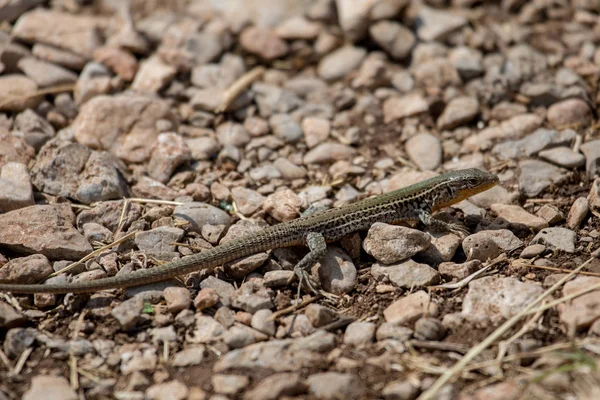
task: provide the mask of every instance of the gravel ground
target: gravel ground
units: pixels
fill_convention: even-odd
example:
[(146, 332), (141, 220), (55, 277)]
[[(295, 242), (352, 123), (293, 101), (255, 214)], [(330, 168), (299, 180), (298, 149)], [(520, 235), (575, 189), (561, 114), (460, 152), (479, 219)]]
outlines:
[(597, 127), (600, 68), (600, 3), (595, 0), (420, 0), (153, 0), (13, 0), (0, 5), (0, 281), (21, 283), (81, 281), (128, 273), (210, 248), (268, 225), (295, 219), (310, 207), (335, 207), (412, 184), (446, 171), (475, 167), (498, 174), (500, 185), (438, 213), (435, 217), (467, 226), (468, 237), (423, 231), (421, 226), (378, 225), (329, 246), (326, 257), (310, 271), (332, 298), (303, 297), (302, 308), (292, 308), (297, 285), (287, 283), (305, 248), (279, 249), (157, 284), (85, 295), (0, 296), (0, 400), (9, 399), (397, 399), (600, 399), (600, 149)]

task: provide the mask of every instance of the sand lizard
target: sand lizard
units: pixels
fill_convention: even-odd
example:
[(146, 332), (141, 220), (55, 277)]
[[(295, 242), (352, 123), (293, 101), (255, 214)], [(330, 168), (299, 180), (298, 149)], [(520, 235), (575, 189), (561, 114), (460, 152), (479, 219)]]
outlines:
[(237, 259), (271, 249), (301, 245), (307, 245), (310, 251), (295, 267), (294, 271), (300, 279), (300, 285), (306, 283), (313, 292), (315, 287), (310, 282), (308, 270), (325, 254), (326, 243), (338, 240), (351, 233), (367, 229), (375, 222), (396, 223), (406, 221), (420, 221), (426, 226), (435, 230), (450, 231), (460, 230), (459, 226), (444, 222), (432, 217), (432, 212), (456, 203), (470, 196), (489, 189), (498, 183), (498, 176), (476, 169), (465, 169), (440, 175), (413, 185), (337, 208), (325, 210), (290, 221), (268, 227), (259, 232), (250, 234), (196, 254), (187, 256), (154, 268), (141, 269), (126, 275), (109, 277), (91, 281), (62, 284), (12, 284), (0, 283), (0, 292), (27, 293), (80, 293), (141, 285), (164, 280), (192, 272), (215, 267)]

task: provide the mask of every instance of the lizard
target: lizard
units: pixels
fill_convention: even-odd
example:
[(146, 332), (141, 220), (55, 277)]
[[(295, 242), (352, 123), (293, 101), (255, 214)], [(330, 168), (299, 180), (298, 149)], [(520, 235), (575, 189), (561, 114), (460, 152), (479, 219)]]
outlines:
[(135, 286), (161, 281), (192, 272), (212, 268), (237, 259), (272, 249), (302, 245), (308, 246), (309, 251), (297, 264), (294, 269), (295, 274), (299, 279), (299, 289), (304, 283), (312, 292), (316, 291), (310, 280), (308, 270), (324, 256), (327, 243), (336, 241), (351, 233), (368, 229), (375, 221), (394, 224), (411, 221), (419, 221), (432, 230), (456, 232), (465, 231), (460, 225), (447, 223), (433, 217), (432, 213), (495, 186), (500, 181), (496, 175), (473, 168), (448, 172), (409, 186), (343, 206), (320, 211), (289, 221), (269, 226), (258, 232), (246, 235), (195, 254), (152, 268), (140, 269), (123, 276), (119, 275), (85, 282), (50, 284), (18, 284), (0, 283), (0, 292), (22, 293), (26, 294), (41, 293), (82, 293)]

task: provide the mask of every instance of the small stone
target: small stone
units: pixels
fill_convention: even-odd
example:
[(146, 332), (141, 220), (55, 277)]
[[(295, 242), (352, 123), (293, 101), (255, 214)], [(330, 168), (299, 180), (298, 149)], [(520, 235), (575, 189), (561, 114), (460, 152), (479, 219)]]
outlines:
[(552, 163), (561, 167), (568, 168), (577, 168), (585, 165), (585, 156), (570, 149), (570, 148), (561, 146), (546, 150), (541, 151), (539, 154), (540, 158)]
[(39, 254), (35, 254), (27, 257), (14, 258), (5, 264), (0, 268), (0, 282), (5, 282), (21, 284), (28, 284), (37, 283), (45, 279), (54, 272), (49, 261), (44, 255)]
[(76, 82), (77, 76), (75, 73), (55, 64), (39, 60), (33, 57), (24, 57), (18, 63), (18, 68), (34, 81), (41, 88), (52, 87), (60, 85), (72, 84)]
[(383, 312), (386, 322), (400, 324), (408, 324), (420, 318), (425, 315), (436, 315), (438, 306), (431, 302), (429, 295), (425, 291), (421, 290), (410, 294), (390, 304)]
[(374, 257), (379, 261), (385, 264), (390, 264), (407, 259), (429, 247), (431, 242), (431, 235), (418, 230), (400, 226), (395, 226), (382, 223), (374, 223), (369, 230), (366, 238), (363, 243), (363, 247), (366, 252)]
[(282, 39), (289, 40), (301, 39), (308, 40), (316, 39), (321, 30), (319, 24), (312, 22), (301, 16), (294, 16), (287, 19), (280, 24), (274, 32)]
[(154, 179), (162, 183), (167, 183), (177, 168), (184, 163), (192, 160), (192, 154), (189, 148), (183, 138), (177, 134), (173, 133), (163, 133), (158, 136), (156, 144), (152, 151), (151, 157), (147, 167), (149, 176)]
[(173, 80), (178, 70), (173, 66), (165, 63), (156, 55), (145, 60), (141, 63), (131, 86), (136, 92), (147, 93), (156, 93), (169, 84)]
[(38, 333), (36, 329), (30, 328), (12, 328), (7, 331), (4, 339), (3, 348), (5, 355), (12, 359), (15, 359), (21, 355), (26, 349), (31, 348), (36, 339)]
[(173, 214), (173, 217), (179, 218), (184, 220), (190, 222), (189, 228), (193, 231), (200, 233), (204, 225), (230, 225), (230, 216), (224, 211), (209, 204), (197, 202), (191, 202), (175, 207)]
[(354, 322), (347, 326), (344, 336), (344, 343), (351, 346), (364, 346), (374, 341), (376, 325), (370, 322)]
[(432, 235), (431, 245), (426, 249), (419, 253), (419, 258), (425, 261), (429, 264), (438, 264), (442, 262), (450, 261), (454, 256), (457, 250), (461, 244), (462, 240), (459, 236), (453, 233), (434, 232)]
[(338, 398), (351, 399), (355, 399), (362, 398), (365, 393), (365, 390), (357, 377), (352, 374), (347, 374), (335, 372), (325, 372), (311, 375), (307, 378), (306, 382), (309, 387), (309, 392), (319, 399), (334, 399)]
[(534, 244), (528, 246), (524, 248), (520, 255), (520, 258), (530, 259), (541, 255), (546, 251), (546, 246), (542, 244)]
[(377, 280), (381, 280), (386, 277), (396, 286), (400, 288), (409, 289), (428, 286), (436, 284), (440, 281), (440, 276), (438, 272), (426, 264), (420, 264), (410, 259), (401, 263), (392, 265), (386, 265), (374, 264), (371, 268), (371, 273)]
[(330, 122), (326, 119), (315, 117), (306, 117), (302, 122), (302, 130), (304, 134), (306, 145), (310, 148), (312, 148), (328, 139), (330, 131)]
[(250, 216), (256, 212), (257, 210), (261, 209), (265, 201), (265, 197), (259, 193), (253, 190), (242, 187), (234, 187), (231, 191), (232, 198), (236, 205), (240, 213), (245, 216)]
[(410, 94), (400, 97), (389, 97), (383, 104), (384, 121), (386, 124), (401, 119), (415, 116), (419, 114), (427, 112), (429, 109), (429, 105), (426, 99), (421, 94)]
[(191, 304), (191, 297), (190, 293), (188, 289), (183, 287), (168, 287), (163, 290), (163, 296), (166, 302), (167, 310), (173, 314), (176, 314), (180, 312), (189, 308)]
[(264, 211), (279, 221), (289, 221), (294, 219), (297, 217), (302, 206), (302, 201), (296, 193), (289, 189), (285, 189), (276, 192), (268, 196), (263, 206)]
[(480, 260), (475, 259), (464, 263), (459, 264), (451, 262), (444, 262), (438, 265), (438, 269), (439, 273), (443, 276), (452, 278), (456, 280), (461, 280), (467, 277), (475, 272), (481, 268), (482, 264)]
[(588, 198), (583, 197), (578, 197), (572, 205), (569, 211), (567, 218), (567, 227), (572, 230), (577, 229), (581, 224), (587, 215), (589, 210)]
[(583, 126), (589, 124), (592, 119), (592, 116), (590, 108), (586, 102), (577, 98), (571, 98), (555, 103), (547, 109), (547, 119), (552, 126), (559, 128), (576, 124)]
[(595, 179), (596, 175), (600, 173), (600, 140), (595, 140), (584, 143), (581, 147), (581, 150), (585, 156), (586, 160), (586, 170), (587, 176), (591, 179)]
[(427, 171), (437, 169), (441, 163), (442, 159), (442, 144), (438, 138), (428, 133), (421, 133), (409, 139), (406, 143), (406, 151), (409, 157), (417, 166), (420, 170)]
[(382, 395), (384, 400), (414, 400), (417, 396), (419, 392), (419, 388), (411, 382), (407, 381), (394, 381), (387, 384), (382, 390)]
[(38, 375), (31, 378), (31, 387), (24, 394), (22, 398), (24, 400), (35, 400), (39, 399), (58, 400), (77, 400), (79, 397), (75, 391), (71, 387), (66, 378), (57, 376)]
[(398, 323), (383, 322), (379, 327), (376, 333), (376, 337), (378, 341), (382, 341), (390, 339), (392, 340), (396, 340), (400, 342), (404, 342), (411, 339), (413, 335), (413, 330), (407, 327), (401, 325)]
[(172, 365), (175, 367), (184, 367), (196, 365), (201, 365), (203, 360), (204, 360), (205, 346), (201, 345), (193, 345), (188, 347), (187, 347), (182, 350), (174, 355)]
[(214, 374), (211, 379), (213, 390), (217, 393), (227, 395), (235, 395), (241, 391), (248, 386), (249, 382), (249, 377), (242, 375), (230, 375)]
[(366, 50), (362, 48), (351, 46), (344, 46), (330, 53), (320, 60), (317, 71), (320, 77), (330, 81), (343, 78), (346, 74), (352, 71), (358, 67), (366, 55)]
[(439, 10), (424, 6), (421, 6), (418, 15), (418, 24), (417, 33), (419, 38), (424, 41), (444, 40), (450, 33), (459, 29), (468, 23), (467, 19), (463, 16), (454, 14), (450, 12)]
[(149, 387), (146, 391), (146, 395), (148, 399), (153, 400), (183, 400), (188, 398), (189, 390), (187, 386), (183, 383), (177, 380), (172, 380), (172, 381), (161, 383), (155, 384)]
[(194, 300), (194, 305), (197, 311), (201, 311), (208, 308), (212, 307), (217, 304), (219, 300), (219, 296), (217, 292), (214, 288), (208, 288), (208, 287), (200, 290)]
[(232, 306), (250, 313), (254, 313), (261, 309), (271, 309), (273, 305), (271, 298), (271, 291), (263, 286), (253, 281), (247, 281), (240, 288), (233, 293), (231, 301)]
[(383, 20), (372, 25), (369, 29), (370, 34), (374, 41), (395, 59), (404, 59), (409, 55), (417, 40), (411, 30), (396, 22)]
[(322, 289), (332, 294), (340, 295), (348, 293), (354, 289), (357, 272), (356, 268), (351, 258), (341, 249), (335, 246), (329, 246), (321, 260), (314, 265), (311, 269), (311, 274), (320, 284)]
[(468, 97), (458, 97), (451, 100), (445, 108), (443, 112), (437, 120), (437, 125), (439, 129), (444, 130), (453, 129), (471, 122), (480, 112), (479, 103), (476, 98)]
[(543, 219), (550, 225), (554, 225), (564, 220), (564, 217), (558, 208), (552, 205), (545, 204), (536, 213), (539, 217)]
[(499, 185), (497, 185), (492, 188), (488, 190), (470, 197), (469, 201), (476, 206), (486, 209), (491, 207), (492, 204), (510, 204), (514, 202), (518, 197), (518, 193), (512, 193), (507, 190), (503, 187)]
[(104, 65), (114, 72), (125, 81), (129, 82), (133, 80), (138, 70), (138, 61), (131, 53), (123, 49), (115, 47), (104, 46), (95, 50), (94, 53), (94, 59), (95, 61)]
[(275, 114), (269, 119), (269, 123), (273, 132), (275, 136), (281, 139), (286, 143), (293, 143), (297, 142), (302, 139), (303, 131), (299, 124), (288, 114)]
[(572, 141), (577, 134), (571, 129), (564, 130), (560, 132), (553, 130), (543, 128), (539, 128), (532, 133), (519, 140), (506, 141), (493, 147), (492, 152), (502, 159), (507, 160), (523, 157), (528, 157), (538, 153), (542, 150), (551, 146), (561, 145), (565, 145)]
[[(600, 291), (596, 290), (579, 296), (568, 302), (558, 305), (559, 314), (561, 321), (565, 324), (567, 329), (573, 327), (578, 330), (582, 330), (591, 326), (593, 322), (600, 318)], [(578, 276), (573, 280), (566, 283), (563, 288), (563, 296), (567, 296), (581, 291), (589, 287), (600, 284), (600, 278), (587, 276)]]
[(417, 339), (422, 340), (439, 341), (443, 339), (446, 334), (446, 330), (441, 321), (435, 318), (425, 317), (417, 320), (415, 324), (414, 337)]
[(469, 283), (469, 289), (464, 299), (461, 315), (472, 321), (490, 321), (495, 324), (504, 319), (508, 319), (522, 310), (541, 295), (543, 291), (542, 285), (528, 282), (522, 282), (517, 279), (510, 277), (506, 277), (490, 276), (474, 280)]
[(273, 162), (273, 166), (278, 169), (282, 176), (284, 178), (292, 180), (293, 179), (300, 179), (306, 177), (307, 172), (304, 168), (297, 165), (291, 161), (286, 158), (280, 157)]
[(240, 43), (243, 49), (248, 52), (257, 55), (263, 59), (268, 61), (283, 57), (288, 51), (288, 47), (285, 41), (281, 40), (274, 32), (268, 29), (251, 26), (243, 31), (240, 36)]
[(477, 259), (481, 261), (485, 261), (495, 258), (504, 252), (509, 252), (518, 248), (522, 245), (522, 241), (515, 236), (510, 230), (503, 229), (498, 230), (480, 231), (464, 239), (462, 244), (463, 250), (469, 259)]
[(552, 184), (559, 184), (565, 181), (566, 177), (566, 171), (550, 164), (541, 161), (533, 160), (524, 160), (519, 163), (521, 174), (519, 178), (519, 191), (528, 197), (535, 197)]
[(305, 311), (305, 315), (314, 327), (317, 328), (324, 326), (338, 319), (339, 317), (337, 313), (333, 310), (324, 306), (317, 304), (313, 303), (313, 304), (308, 305)]
[(312, 164), (317, 164), (328, 163), (341, 160), (347, 160), (352, 158), (355, 153), (355, 149), (349, 146), (343, 144), (331, 142), (326, 142), (318, 145), (306, 153), (303, 160), (305, 165)]
[(274, 271), (269, 271), (265, 273), (264, 278), (264, 283), (266, 287), (271, 288), (277, 288), (286, 286), (291, 279), (292, 281), (295, 275), (293, 271), (283, 270), (278, 270)]
[(303, 383), (300, 375), (296, 373), (280, 373), (268, 376), (258, 382), (254, 388), (246, 392), (243, 396), (244, 400), (275, 400), (289, 396), (297, 396), (303, 394), (307, 391), (306, 385)]
[(0, 106), (0, 110), (5, 111), (22, 111), (28, 108), (34, 109), (42, 100), (43, 96), (35, 95), (38, 90), (37, 84), (31, 79), (23, 75), (15, 74), (10, 74), (6, 75), (0, 76), (0, 93), (3, 93), (4, 98), (12, 98), (16, 99), (8, 102), (4, 101)]
[(182, 229), (166, 226), (162, 226), (148, 231), (144, 231), (136, 232), (135, 237), (135, 244), (140, 250), (154, 253), (159, 253), (163, 252), (168, 253), (175, 252), (177, 246), (172, 243), (180, 242), (185, 233)]
[(29, 173), (26, 165), (22, 163), (13, 162), (9, 162), (0, 167), (0, 213), (4, 213), (29, 206), (34, 205), (33, 190)]
[(223, 340), (225, 344), (228, 348), (233, 349), (242, 348), (251, 345), (259, 340), (265, 340), (267, 337), (254, 330), (253, 330), (245, 325), (245, 321), (238, 321), (242, 324), (231, 326), (223, 335)]
[(125, 301), (112, 309), (111, 313), (119, 323), (123, 330), (128, 331), (136, 327), (141, 319), (144, 304), (142, 298), (136, 296)]
[(547, 228), (543, 229), (532, 239), (531, 244), (542, 244), (552, 250), (559, 250), (568, 253), (575, 253), (575, 245), (577, 236), (576, 233), (569, 229), (558, 227), (554, 227), (552, 228)]
[(21, 315), (18, 311), (14, 309), (9, 305), (3, 302), (0, 302), (0, 328), (9, 329), (17, 327), (23, 325), (26, 321), (25, 317)]
[(535, 231), (548, 227), (548, 225), (546, 221), (539, 217), (529, 213), (521, 207), (516, 205), (500, 204), (492, 204), (491, 209), (501, 218), (509, 222), (514, 228), (523, 227), (528, 230), (531, 229)]
[(275, 321), (270, 318), (273, 314), (272, 310), (263, 309), (257, 311), (252, 317), (251, 323), (251, 327), (270, 336), (275, 336), (276, 330)]
[(221, 147), (219, 143), (216, 139), (212, 137), (207, 136), (203, 137), (186, 139), (186, 143), (191, 152), (193, 160), (205, 160), (213, 158), (217, 154)]

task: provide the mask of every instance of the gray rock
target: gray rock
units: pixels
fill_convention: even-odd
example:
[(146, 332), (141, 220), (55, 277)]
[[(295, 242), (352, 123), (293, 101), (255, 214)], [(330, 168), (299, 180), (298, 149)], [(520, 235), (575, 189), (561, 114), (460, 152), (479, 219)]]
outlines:
[(498, 204), (493, 204), (491, 207), (492, 211), (496, 213), (499, 217), (509, 222), (514, 228), (523, 227), (528, 230), (531, 229), (535, 231), (548, 227), (548, 223), (543, 219), (528, 212), (518, 205)]
[(240, 258), (224, 264), (224, 269), (227, 275), (235, 279), (239, 279), (246, 276), (264, 264), (269, 257), (267, 253), (263, 252), (260, 253)]
[(408, 324), (420, 318), (424, 315), (437, 315), (438, 308), (436, 304), (431, 302), (430, 296), (425, 291), (420, 290), (397, 300), (388, 306), (383, 312), (386, 322), (398, 324)]
[(0, 281), (21, 284), (28, 284), (37, 283), (45, 279), (54, 272), (47, 257), (40, 254), (35, 254), (30, 256), (12, 259), (1, 267), (0, 268)]
[(578, 197), (572, 205), (569, 211), (567, 218), (567, 227), (572, 230), (577, 229), (581, 224), (587, 215), (589, 210), (589, 203), (587, 198), (583, 197)]
[(338, 319), (339, 315), (333, 310), (327, 307), (317, 304), (313, 303), (313, 304), (308, 305), (305, 311), (306, 316), (312, 325), (316, 328), (326, 325)]
[(509, 252), (518, 248), (522, 245), (522, 241), (515, 236), (512, 232), (506, 229), (481, 231), (469, 236), (462, 241), (463, 250), (469, 259), (477, 259), (481, 261), (486, 261), (489, 259), (493, 259), (504, 252)]
[(522, 139), (514, 141), (508, 141), (494, 146), (492, 152), (499, 157), (505, 160), (513, 159), (527, 156), (531, 156), (550, 146), (554, 146), (567, 144), (575, 138), (576, 134), (573, 130), (564, 130), (560, 132), (548, 129), (540, 128)]
[(42, 88), (75, 83), (77, 76), (75, 73), (55, 64), (39, 60), (33, 57), (24, 57), (18, 63), (18, 68), (24, 72), (29, 77), (35, 81), (38, 87)]
[(566, 171), (550, 164), (541, 161), (533, 160), (524, 160), (519, 163), (521, 174), (519, 178), (519, 189), (521, 193), (528, 197), (535, 197), (543, 191), (549, 186), (553, 184), (560, 184), (566, 180)]
[(407, 327), (402, 326), (397, 323), (383, 322), (378, 328), (376, 332), (376, 337), (378, 341), (381, 341), (390, 339), (395, 340), (402, 342), (406, 341), (412, 338), (413, 334), (413, 330)]
[(173, 133), (163, 133), (158, 136), (156, 145), (153, 150), (147, 169), (150, 177), (162, 183), (167, 183), (177, 168), (184, 163), (192, 160), (192, 153), (185, 141), (180, 135)]
[(42, 100), (44, 96), (36, 95), (39, 86), (31, 79), (23, 75), (17, 74), (9, 74), (7, 75), (0, 76), (0, 92), (7, 96), (15, 97), (15, 100), (7, 102), (3, 102), (0, 106), (0, 110), (5, 111), (22, 111), (28, 108), (35, 108)]
[[(589, 328), (600, 316), (600, 291), (596, 290), (575, 298), (571, 301), (558, 305), (559, 316), (562, 323), (569, 328), (573, 327), (577, 330)], [(563, 296), (567, 296), (581, 291), (589, 287), (600, 284), (600, 279), (596, 277), (584, 276), (579, 276), (574, 279), (566, 283), (563, 288)]]
[(274, 313), (270, 310), (264, 309), (256, 311), (252, 317), (251, 323), (251, 327), (270, 336), (275, 336), (276, 330), (275, 321), (270, 318)]
[(547, 119), (551, 125), (558, 128), (575, 124), (581, 124), (584, 126), (593, 120), (592, 114), (589, 105), (583, 100), (576, 98), (570, 98), (554, 104), (548, 108), (547, 115)]
[(244, 187), (234, 187), (231, 191), (232, 198), (236, 205), (240, 213), (246, 216), (250, 216), (262, 207), (266, 198), (262, 195), (254, 190), (248, 189)]
[(269, 122), (272, 131), (275, 136), (281, 139), (286, 143), (293, 143), (297, 142), (302, 139), (303, 135), (302, 129), (298, 123), (288, 114), (277, 114), (270, 117)]
[(14, 123), (14, 128), (13, 135), (23, 137), (27, 143), (38, 151), (39, 151), (46, 142), (55, 136), (55, 131), (48, 121), (30, 109), (27, 109), (16, 116)]
[(209, 276), (209, 277), (203, 280), (200, 284), (201, 289), (205, 289), (210, 288), (214, 289), (217, 293), (223, 305), (228, 306), (231, 304), (231, 296), (235, 293), (235, 289), (231, 283), (224, 281), (213, 276)]
[(429, 104), (423, 96), (417, 93), (413, 93), (400, 97), (393, 96), (385, 100), (383, 106), (384, 122), (388, 123), (405, 118), (415, 116), (419, 114), (427, 112), (429, 109)]
[(423, 317), (416, 321), (415, 326), (414, 335), (416, 339), (422, 340), (439, 341), (443, 339), (446, 333), (446, 328), (442, 325), (441, 321), (435, 318)]
[(451, 262), (444, 262), (438, 265), (438, 270), (441, 275), (452, 279), (461, 280), (465, 278), (480, 269), (482, 265), (481, 261), (477, 259), (463, 263), (459, 264)]
[(193, 345), (185, 348), (179, 352), (175, 354), (174, 353), (172, 365), (175, 367), (183, 367), (196, 365), (200, 365), (204, 359), (204, 354), (206, 350), (204, 345)]
[(550, 149), (541, 151), (539, 154), (540, 158), (552, 163), (561, 167), (568, 168), (577, 168), (582, 166), (585, 164), (586, 158), (582, 154), (574, 152), (574, 151), (567, 147), (557, 147)]
[(257, 82), (252, 87), (252, 89), (255, 94), (255, 100), (258, 106), (259, 112), (261, 117), (266, 118), (278, 113), (285, 114), (289, 113), (303, 104), (303, 101), (295, 94), (291, 91), (273, 85)]
[(125, 301), (112, 309), (111, 313), (119, 323), (123, 330), (128, 331), (136, 327), (141, 320), (144, 303), (140, 297), (136, 296)]
[(10, 329), (15, 327), (22, 326), (26, 321), (25, 317), (21, 315), (18, 311), (14, 309), (9, 305), (3, 302), (0, 302), (0, 328), (6, 329)]
[(135, 241), (136, 245), (140, 250), (153, 253), (156, 252), (176, 252), (176, 246), (173, 242), (180, 242), (183, 237), (185, 232), (181, 229), (167, 226), (162, 226), (148, 231), (137, 232), (135, 236)]
[(421, 6), (417, 16), (417, 33), (419, 38), (424, 41), (443, 40), (449, 34), (467, 24), (468, 22), (464, 16), (451, 13), (446, 11), (438, 10), (425, 6)]
[(163, 290), (163, 296), (165, 300), (167, 307), (168, 311), (173, 314), (177, 314), (182, 311), (190, 308), (191, 302), (191, 295), (188, 289), (183, 287), (168, 287)]
[(307, 378), (306, 382), (309, 388), (309, 393), (320, 399), (333, 399), (337, 398), (352, 399), (364, 398), (365, 390), (361, 382), (355, 375), (347, 373), (331, 372), (324, 372), (311, 375)]
[(264, 278), (264, 283), (266, 287), (271, 288), (277, 288), (286, 286), (291, 279), (292, 281), (295, 275), (293, 271), (285, 270), (278, 270), (274, 271), (269, 271), (265, 273)]
[(25, 164), (14, 162), (9, 162), (0, 167), (0, 213), (4, 213), (29, 206), (34, 205), (33, 190), (29, 173)]
[(325, 56), (320, 62), (317, 70), (320, 77), (326, 80), (335, 80), (343, 78), (348, 73), (352, 71), (358, 67), (366, 55), (366, 51), (365, 49), (348, 45), (334, 51)]
[(371, 226), (363, 243), (363, 247), (366, 252), (374, 257), (379, 261), (385, 264), (389, 264), (404, 260), (428, 248), (431, 242), (431, 235), (418, 230), (400, 226), (395, 226), (382, 223), (376, 223)]
[(438, 128), (442, 130), (453, 129), (471, 122), (480, 112), (479, 103), (476, 98), (468, 97), (458, 97), (451, 100), (447, 105), (437, 121)]
[(257, 55), (263, 59), (268, 61), (283, 57), (288, 51), (288, 47), (287, 43), (278, 37), (274, 32), (269, 29), (252, 26), (245, 29), (241, 34), (239, 39), (242, 47), (247, 52)]
[(229, 225), (231, 220), (230, 216), (224, 211), (209, 204), (197, 202), (191, 202), (178, 206), (174, 209), (173, 216), (189, 222), (190, 229), (201, 234), (202, 227), (207, 224), (212, 225)]
[(32, 328), (12, 328), (7, 331), (4, 339), (3, 348), (4, 352), (10, 359), (14, 359), (21, 355), (23, 351), (31, 347), (35, 341), (37, 334), (36, 330)]
[(524, 248), (520, 255), (521, 258), (523, 258), (527, 259), (539, 256), (543, 254), (546, 250), (546, 246), (541, 244), (534, 244), (528, 246)]
[(418, 255), (418, 259), (424, 261), (429, 264), (437, 264), (443, 262), (450, 261), (454, 256), (461, 243), (461, 238), (455, 234), (451, 233), (446, 233), (434, 232), (432, 235), (431, 244), (428, 248), (422, 251)]
[(213, 389), (216, 393), (233, 396), (240, 392), (247, 387), (250, 382), (249, 377), (242, 375), (234, 375), (214, 374), (211, 379)]
[(252, 313), (254, 313), (262, 309), (269, 309), (273, 307), (273, 304), (271, 298), (271, 290), (266, 288), (255, 281), (247, 281), (240, 288), (233, 293), (231, 303), (233, 307)]
[(409, 55), (416, 41), (414, 34), (407, 28), (396, 22), (383, 20), (371, 25), (369, 29), (370, 34), (374, 41), (395, 59), (404, 59)]
[(587, 176), (592, 180), (596, 175), (600, 174), (600, 140), (594, 140), (585, 143), (581, 146), (581, 150), (585, 156), (586, 160), (586, 170)]
[(387, 265), (374, 264), (371, 268), (371, 275), (379, 281), (386, 277), (397, 287), (405, 289), (410, 289), (433, 285), (440, 281), (440, 276), (438, 272), (426, 264), (420, 264), (412, 260), (408, 260), (399, 264)]
[(541, 207), (535, 214), (540, 217), (546, 221), (550, 225), (554, 225), (564, 220), (564, 217), (560, 210), (555, 206), (546, 204)]
[(531, 244), (542, 244), (552, 250), (559, 250), (568, 253), (575, 253), (576, 233), (570, 229), (558, 227), (554, 227), (552, 228), (547, 228), (543, 229), (532, 239)]
[[(245, 347), (257, 342), (258, 340), (258, 333), (252, 329), (244, 325), (239, 324), (231, 326), (223, 335), (223, 340), (226, 345), (231, 349), (233, 349)], [(263, 340), (267, 338), (265, 336)]]
[(481, 52), (464, 46), (452, 48), (449, 57), (450, 59), (463, 81), (467, 81), (480, 76), (483, 75), (484, 71)]
[(320, 284), (322, 289), (332, 294), (340, 295), (348, 293), (354, 289), (355, 282), (357, 273), (356, 268), (351, 258), (341, 249), (335, 246), (329, 246), (321, 260), (311, 268), (311, 274)]
[(435, 170), (440, 166), (442, 159), (442, 145), (440, 140), (434, 135), (427, 133), (420, 133), (409, 139), (406, 143), (406, 151), (410, 159), (418, 166), (420, 170), (427, 171)]
[(357, 322), (352, 323), (348, 325), (344, 334), (344, 344), (352, 346), (364, 346), (373, 342), (375, 336), (376, 326), (373, 322)]
[(385, 400), (414, 400), (417, 396), (419, 392), (419, 388), (411, 382), (407, 381), (394, 381), (387, 384), (382, 390), (382, 395)]
[(312, 164), (328, 163), (341, 160), (347, 160), (354, 156), (355, 152), (355, 149), (349, 146), (340, 143), (326, 142), (318, 145), (306, 153), (303, 160), (305, 165)]
[(268, 376), (257, 383), (255, 387), (244, 394), (244, 400), (276, 400), (288, 396), (297, 396), (306, 393), (307, 389), (300, 375), (296, 373), (281, 373)]

